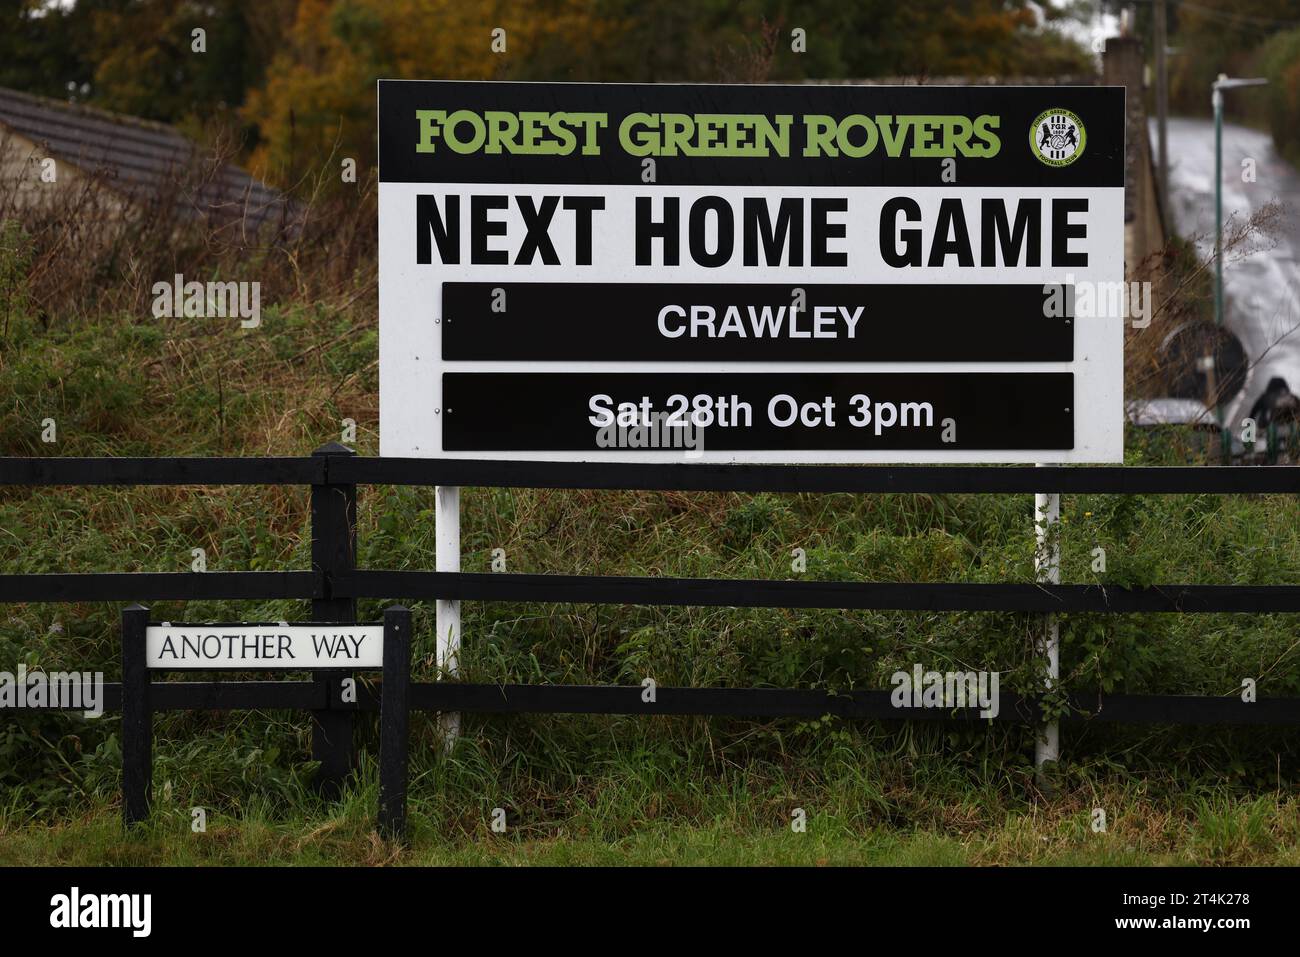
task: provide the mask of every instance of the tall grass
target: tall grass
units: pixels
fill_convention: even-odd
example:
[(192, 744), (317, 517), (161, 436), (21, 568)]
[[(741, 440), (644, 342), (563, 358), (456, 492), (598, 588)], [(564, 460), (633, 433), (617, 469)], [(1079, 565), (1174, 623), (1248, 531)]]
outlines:
[[(750, 852), (770, 860), (1071, 860), (1097, 852), (1106, 861), (1277, 860), (1296, 839), (1297, 739), (1287, 731), (1066, 726), (1058, 796), (1041, 806), (1032, 771), (1032, 730), (1012, 727), (927, 727), (866, 722), (557, 716), (467, 717), (457, 749), (443, 756), (431, 716), (413, 717), (412, 807), (418, 860), (733, 860)], [(340, 436), (342, 419), (355, 419), (360, 453), (377, 452), (373, 183), (305, 208), (302, 230), (266, 237), (177, 215), (167, 226), (135, 219), (91, 243), (76, 242), (75, 209), (6, 207), (0, 251), (0, 455), (300, 455)], [(1026, 496), (900, 495), (758, 495), (466, 489), (463, 499), (463, 568), (486, 571), (497, 547), (515, 572), (916, 581), (1033, 581), (1032, 500)], [(375, 771), (368, 756), (342, 804), (328, 807), (311, 793), (308, 719), (288, 712), (159, 715), (154, 776), (160, 819), (153, 833), (121, 845), (111, 824), (120, 764), (116, 719), (14, 712), (0, 726), (0, 857), (134, 861), (277, 859), (387, 861), (391, 852), (370, 841)], [(998, 669), (1007, 690), (1036, 688), (1030, 615), (465, 604), (462, 666), (466, 680), (719, 686), (884, 687), (894, 669)], [(210, 570), (308, 568), (306, 489), (304, 488), (0, 489), (0, 568), (8, 572), (188, 570), (192, 547), (205, 548)], [(1066, 496), (1061, 507), (1064, 581), (1281, 584), (1300, 582), (1300, 518), (1290, 496)], [(1251, 676), (1263, 697), (1300, 694), (1300, 640), (1286, 615), (1069, 615), (1062, 618), (1062, 691), (1233, 694)], [(38, 603), (0, 608), (0, 665), (118, 671), (116, 605)], [(435, 530), (432, 489), (364, 488), (359, 513), (362, 568), (432, 568)], [(230, 319), (154, 319), (146, 291), (174, 273), (263, 282), (263, 325), (251, 330)], [(304, 602), (158, 602), (156, 615), (172, 620), (305, 618)], [(415, 602), (417, 678), (435, 676), (432, 603)], [(1130, 464), (1183, 463), (1194, 451), (1130, 434)], [(222, 842), (203, 848), (183, 841), (192, 807), (207, 807)], [(1101, 846), (1087, 826), (1091, 807), (1108, 805), (1116, 841)], [(809, 812), (811, 841), (788, 844), (793, 808)], [(486, 825), (494, 808), (505, 809), (509, 832), (495, 836)], [(361, 717), (359, 743), (374, 749), (373, 718)], [(791, 571), (792, 548), (806, 549), (807, 572)], [(41, 441), (43, 419), (57, 421), (57, 443)], [(1108, 555), (1105, 575), (1091, 571), (1096, 546)], [(362, 617), (377, 618), (382, 603), (362, 602)]]

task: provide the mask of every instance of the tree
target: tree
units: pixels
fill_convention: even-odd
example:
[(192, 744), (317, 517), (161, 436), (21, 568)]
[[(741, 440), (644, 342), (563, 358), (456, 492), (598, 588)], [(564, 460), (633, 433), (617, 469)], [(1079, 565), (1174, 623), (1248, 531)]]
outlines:
[(59, 5), (51, 5), (35, 0), (0, 0), (0, 71), (0, 86), (56, 98), (67, 98), (70, 90), (78, 93), (88, 86), (93, 76), (93, 64), (81, 55), (75, 38), (86, 11)]
[[(566, 53), (570, 63), (581, 63), (613, 33), (614, 25), (597, 13), (595, 0), (548, 0), (521, 11), (499, 0), (478, 5), (456, 0), (299, 0), (295, 18), (281, 50), (268, 65), (265, 84), (250, 95), (243, 115), (257, 130), (261, 139), (251, 161), (254, 171), (275, 182), (291, 185), (318, 172), (334, 156), (352, 157), (362, 169), (373, 163), (376, 81), (381, 78), (497, 79), (530, 77), (529, 64)], [(493, 29), (504, 29), (505, 53), (493, 52)]]

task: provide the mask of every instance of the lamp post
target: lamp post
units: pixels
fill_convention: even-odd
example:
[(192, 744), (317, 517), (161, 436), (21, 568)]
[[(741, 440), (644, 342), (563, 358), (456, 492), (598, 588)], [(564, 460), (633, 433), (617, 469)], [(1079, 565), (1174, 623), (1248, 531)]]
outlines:
[[(1266, 85), (1268, 81), (1264, 78), (1231, 78), (1221, 73), (1212, 85), (1212, 98), (1215, 126), (1215, 286), (1214, 313), (1216, 326), (1222, 326), (1224, 321), (1223, 294), (1223, 250), (1222, 233), (1223, 225), (1222, 202), (1222, 134), (1223, 90), (1235, 88)], [(1222, 454), (1224, 464), (1231, 464), (1232, 441), (1230, 432), (1224, 426), (1224, 412), (1218, 396), (1214, 373), (1214, 356), (1207, 356), (1202, 362), (1207, 374), (1208, 401), (1213, 402), (1222, 440)]]
[(1158, 187), (1161, 214), (1167, 223), (1171, 221), (1171, 214), (1169, 210), (1168, 178), (1167, 127), (1168, 99), (1167, 44), (1167, 11), (1166, 0), (1156, 0), (1153, 19), (1156, 75), (1156, 88), (1158, 167), (1159, 180)]
[(1215, 241), (1215, 319), (1216, 325), (1223, 325), (1223, 307), (1222, 224), (1222, 135), (1223, 90), (1235, 88), (1266, 85), (1269, 81), (1264, 78), (1231, 78), (1221, 73), (1212, 86), (1212, 101), (1215, 125), (1215, 206), (1216, 218)]

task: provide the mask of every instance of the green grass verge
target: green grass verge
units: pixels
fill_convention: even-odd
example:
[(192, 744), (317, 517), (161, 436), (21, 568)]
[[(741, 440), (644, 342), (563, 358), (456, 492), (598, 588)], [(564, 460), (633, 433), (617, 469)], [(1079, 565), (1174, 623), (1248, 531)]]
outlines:
[[(456, 753), (441, 758), (427, 715), (415, 718), (411, 849), (399, 853), (374, 839), (371, 771), (337, 808), (311, 796), (308, 719), (299, 713), (169, 714), (158, 717), (155, 769), (160, 822), (126, 839), (117, 826), (118, 720), (15, 712), (0, 719), (0, 861), (7, 863), (531, 862), (816, 863), (1295, 863), (1300, 744), (1293, 733), (1272, 730), (1066, 727), (1057, 796), (1043, 801), (1034, 784), (1029, 729), (882, 725), (871, 722), (555, 716), (469, 718)], [(46, 330), (19, 313), (0, 348), (0, 454), (301, 454), (338, 437), (341, 419), (356, 419), (360, 452), (376, 453), (373, 330), (334, 309), (271, 304), (258, 331), (206, 320), (136, 321), (120, 316)], [(744, 495), (467, 489), (463, 496), (463, 568), (485, 572), (500, 547), (511, 571), (619, 575), (993, 582), (1034, 580), (1030, 496), (892, 495)], [(466, 604), (461, 662), (467, 680), (713, 686), (884, 688), (894, 670), (999, 670), (1004, 692), (1037, 688), (1032, 615)], [(209, 570), (308, 568), (307, 490), (250, 488), (32, 489), (0, 489), (0, 567), (9, 572), (189, 570), (192, 548), (204, 548)], [(1292, 496), (1069, 496), (1062, 501), (1062, 573), (1064, 582), (1285, 584), (1300, 581), (1300, 513)], [(1233, 694), (1249, 676), (1262, 697), (1300, 696), (1300, 642), (1292, 615), (1070, 615), (1062, 617), (1062, 692)], [(117, 605), (25, 605), (0, 607), (0, 668), (91, 669), (118, 678)], [(432, 489), (364, 488), (359, 512), (362, 568), (432, 568), (435, 536)], [(153, 610), (167, 620), (275, 620), (307, 617), (303, 602), (169, 602)], [(1128, 464), (1173, 464), (1189, 457), (1174, 437), (1129, 436)], [(435, 677), (432, 602), (414, 602), (416, 679)], [(188, 831), (192, 807), (207, 809), (207, 834)], [(1107, 811), (1108, 833), (1095, 835), (1088, 824), (1094, 807)], [(358, 733), (364, 754), (375, 751), (373, 716)], [(506, 836), (487, 828), (495, 807), (506, 810)], [(807, 833), (789, 832), (795, 807), (808, 812)], [(41, 443), (43, 418), (57, 420), (58, 442)], [(792, 569), (792, 549), (806, 550), (807, 571)], [(363, 602), (362, 618), (378, 618), (381, 602)]]
[(707, 795), (708, 815), (691, 823), (661, 818), (628, 824), (597, 808), (540, 826), (507, 822), (504, 834), (493, 832), (491, 812), (466, 830), (431, 818), (416, 804), (409, 841), (402, 846), (379, 839), (373, 828), (374, 788), (360, 787), (332, 806), (300, 808), (290, 817), (254, 806), (239, 818), (214, 813), (196, 833), (189, 810), (165, 802), (151, 823), (125, 832), (115, 806), (101, 806), (56, 823), (0, 823), (0, 865), (223, 866), (302, 865), (384, 865), (554, 866), (583, 865), (744, 866), (748, 865), (863, 866), (1070, 865), (1075, 866), (1300, 865), (1300, 829), (1295, 798), (1199, 796), (1163, 808), (1136, 788), (1122, 789), (1099, 799), (1109, 808), (1105, 831), (1093, 829), (1093, 810), (1077, 794), (988, 816), (971, 803), (951, 807), (948, 826), (904, 826), (866, 821), (840, 807), (822, 808), (808, 801), (806, 830), (795, 831), (779, 812), (757, 821), (751, 794), (718, 791)]

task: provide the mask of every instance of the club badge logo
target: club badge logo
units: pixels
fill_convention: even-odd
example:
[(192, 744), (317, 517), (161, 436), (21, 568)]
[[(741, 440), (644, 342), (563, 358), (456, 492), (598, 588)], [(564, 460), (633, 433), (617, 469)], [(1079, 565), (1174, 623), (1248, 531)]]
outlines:
[(1084, 125), (1077, 115), (1068, 110), (1055, 108), (1042, 112), (1032, 124), (1029, 135), (1031, 147), (1036, 157), (1046, 165), (1058, 167), (1068, 166), (1081, 156), (1087, 143)]

